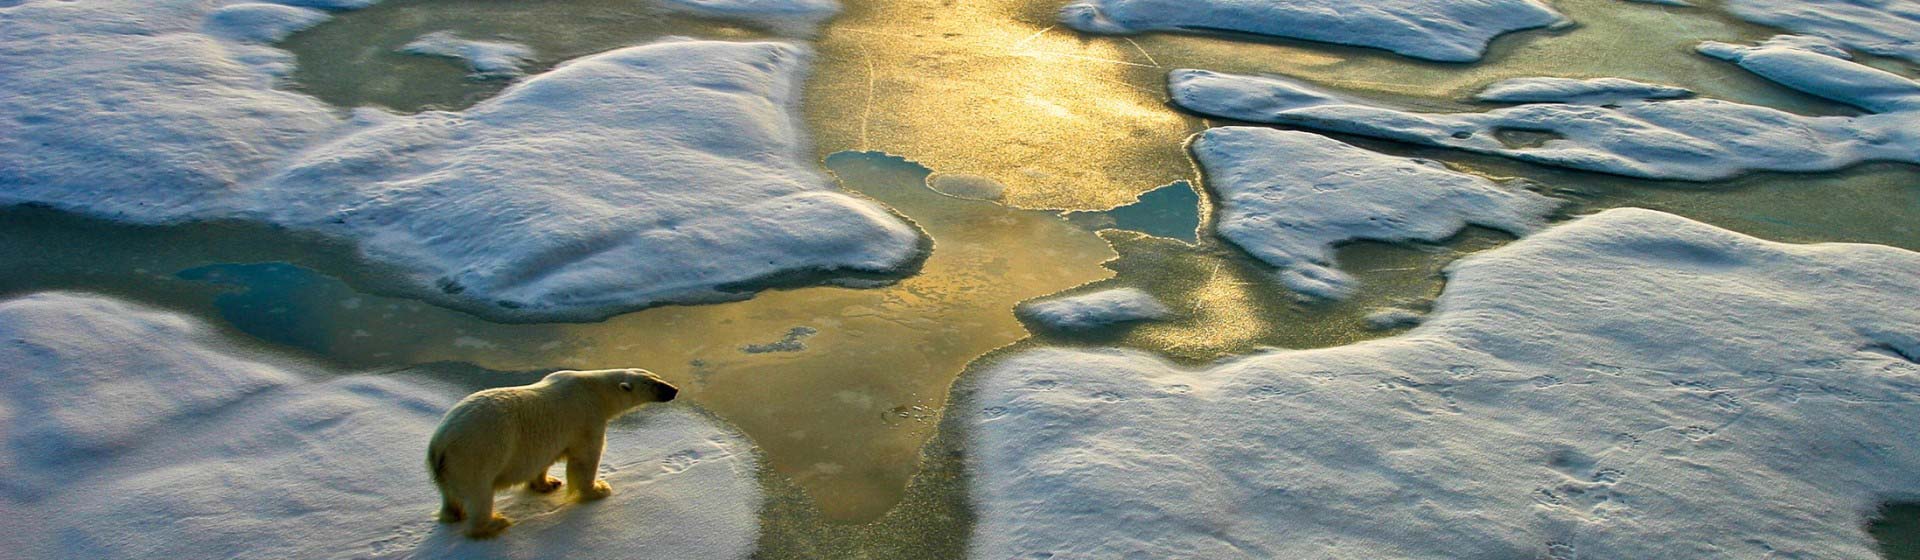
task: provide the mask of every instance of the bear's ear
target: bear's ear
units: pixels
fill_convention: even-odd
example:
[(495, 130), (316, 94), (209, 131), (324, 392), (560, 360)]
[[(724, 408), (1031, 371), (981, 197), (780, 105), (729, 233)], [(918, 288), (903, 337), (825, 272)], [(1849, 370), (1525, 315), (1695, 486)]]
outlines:
[(631, 392), (633, 388), (631, 384), (627, 382), (620, 382), (619, 385), (620, 389), (624, 391)]

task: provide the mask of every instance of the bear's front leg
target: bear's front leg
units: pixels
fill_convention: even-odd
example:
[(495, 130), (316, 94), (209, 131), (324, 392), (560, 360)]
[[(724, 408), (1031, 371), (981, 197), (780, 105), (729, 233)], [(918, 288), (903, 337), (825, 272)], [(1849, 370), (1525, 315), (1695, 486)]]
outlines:
[(589, 501), (604, 498), (612, 494), (611, 487), (605, 482), (597, 479), (597, 472), (600, 458), (604, 445), (604, 435), (597, 434), (586, 443), (570, 450), (567, 456), (567, 484), (580, 501)]

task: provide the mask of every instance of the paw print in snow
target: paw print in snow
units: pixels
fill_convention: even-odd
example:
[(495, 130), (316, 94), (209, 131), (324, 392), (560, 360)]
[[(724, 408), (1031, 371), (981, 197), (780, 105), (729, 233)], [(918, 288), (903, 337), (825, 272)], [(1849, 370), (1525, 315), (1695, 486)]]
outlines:
[(669, 474), (675, 474), (686, 471), (696, 465), (702, 460), (698, 451), (689, 449), (676, 452), (662, 459), (662, 470)]

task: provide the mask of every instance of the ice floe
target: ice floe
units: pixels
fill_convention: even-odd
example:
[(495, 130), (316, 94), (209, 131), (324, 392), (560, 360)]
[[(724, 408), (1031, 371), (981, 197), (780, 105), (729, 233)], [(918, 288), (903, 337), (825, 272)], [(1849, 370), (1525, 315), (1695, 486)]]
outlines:
[(1132, 350), (1039, 349), (1008, 356), (976, 377), (968, 414), (972, 495), (980, 516), (972, 541), (972, 557), (1411, 558), (1878, 558), (1862, 523), (1882, 499), (1920, 494), (1920, 364), (1920, 308), (1896, 300), (1920, 291), (1920, 254), (1871, 244), (1774, 244), (1650, 210), (1618, 209), (1570, 222), (1451, 265), (1449, 285), (1426, 323), (1401, 336), (1337, 348), (1273, 352), (1191, 370)]
[(671, 558), (744, 558), (755, 544), (762, 495), (755, 478), (757, 462), (744, 438), (689, 408), (667, 404), (646, 408), (611, 426), (602, 475), (617, 491), (604, 501), (576, 506), (553, 496), (510, 490), (498, 501), (519, 523), (496, 541), (471, 541), (433, 519), (440, 502), (423, 465), (425, 444), (444, 410), (462, 395), (461, 390), (396, 376), (340, 375), (276, 356), (261, 356), (227, 345), (217, 331), (190, 318), (89, 294), (43, 293), (0, 302), (0, 462), (0, 512), (11, 524), (0, 538), (12, 558), (353, 558), (383, 557), (484, 558), (626, 558), (639, 551)]
[(1474, 224), (1523, 235), (1540, 227), (1562, 201), (1476, 176), (1452, 171), (1435, 162), (1386, 155), (1352, 146), (1317, 134), (1250, 127), (1226, 127), (1207, 130), (1190, 147), (1219, 198), (1218, 234), (1280, 270), (1280, 280), (1297, 293), (1320, 298), (1341, 298), (1352, 291), (1353, 278), (1335, 268), (1335, 246), (1350, 241), (1441, 241)]
[(238, 42), (267, 43), (279, 41), (296, 32), (327, 21), (331, 17), (325, 12), (320, 10), (282, 4), (252, 3), (243, 3), (224, 6), (208, 14), (203, 26), (206, 33)]
[[(1197, 112), (1248, 121), (1284, 124), (1499, 155), (1529, 162), (1638, 177), (1703, 181), (1725, 179), (1756, 171), (1812, 172), (1833, 170), (1870, 160), (1920, 162), (1920, 99), (1911, 80), (1833, 56), (1838, 50), (1816, 38), (1780, 37), (1753, 48), (1707, 42), (1701, 50), (1734, 61), (1764, 77), (1839, 101), (1887, 111), (1856, 116), (1803, 116), (1774, 109), (1710, 99), (1640, 100), (1618, 99), (1595, 105), (1579, 102), (1525, 104), (1478, 113), (1418, 113), (1329, 92), (1283, 77), (1231, 75), (1201, 70), (1176, 70), (1169, 75), (1173, 99), (1181, 106)], [(1538, 134), (1547, 138), (1536, 145), (1511, 141), (1510, 133)]]
[(259, 13), (299, 14), (266, 7), (210, 14), (212, 2), (101, 0), (83, 2), (32, 0), (0, 10), (0, 120), (9, 122), (0, 144), (0, 204), (35, 203), (142, 223), (172, 222), (230, 216), (237, 211), (236, 195), (272, 165), (340, 124), (331, 109), (311, 97), (273, 89), (275, 74), (291, 66), (284, 51), (201, 33), (206, 26), (226, 37), (255, 38), (279, 33), (289, 19)]
[(1800, 33), (1828, 38), (1864, 52), (1920, 63), (1920, 4), (1909, 0), (1728, 0), (1724, 5), (1727, 10), (1743, 19)]
[(804, 133), (793, 114), (809, 51), (798, 45), (770, 42), (669, 41), (617, 50), (576, 60), (516, 84), (496, 97), (459, 113), (437, 112), (388, 119), (312, 150), (263, 183), (257, 207), (273, 210), (270, 220), (357, 240), (368, 254), (417, 270), (419, 280), (454, 296), (471, 292), (500, 314), (541, 317), (602, 314), (646, 304), (741, 298), (723, 288), (797, 270), (886, 272), (914, 258), (920, 249), (918, 232), (875, 204), (835, 191), (808, 158)]
[(1745, 70), (1787, 87), (1878, 113), (1920, 110), (1920, 84), (1898, 75), (1850, 62), (1850, 54), (1825, 39), (1803, 36), (1777, 36), (1754, 46), (1747, 46), (1718, 42), (1703, 42), (1695, 48), (1701, 54), (1735, 63)]
[[(920, 254), (919, 233), (874, 203), (837, 192), (817, 169), (795, 112), (811, 52), (795, 44), (672, 40), (616, 50), (567, 63), (465, 111), (398, 116), (363, 108), (347, 119), (311, 97), (273, 88), (291, 63), (286, 52), (251, 42), (304, 23), (302, 8), (227, 6), (217, 2), (32, 1), (0, 9), (0, 117), (18, 124), (0, 136), (0, 204), (35, 204), (144, 224), (246, 218), (353, 241), (371, 258), (403, 268), (420, 294), (490, 316), (520, 319), (588, 319), (652, 304), (746, 297), (742, 285), (788, 273), (892, 272)], [(287, 2), (332, 10), (365, 2)]]
[(1363, 317), (1369, 329), (1386, 330), (1411, 327), (1419, 324), (1425, 316), (1420, 313), (1412, 310), (1398, 308), (1382, 308), (1369, 313)]
[(1693, 95), (1693, 91), (1683, 88), (1651, 84), (1618, 78), (1579, 79), (1550, 77), (1508, 79), (1487, 86), (1475, 94), (1475, 100), (1505, 103), (1529, 103), (1560, 102), (1590, 104), (1595, 105), (1634, 100), (1682, 98)]
[(479, 79), (492, 79), (518, 77), (523, 73), (522, 67), (529, 63), (534, 55), (533, 49), (521, 44), (498, 41), (483, 41), (462, 38), (450, 31), (438, 31), (426, 34), (400, 47), (399, 51), (404, 53), (448, 58), (463, 61), (470, 70), (470, 76)]
[(1407, 56), (1438, 61), (1465, 62), (1478, 60), (1494, 37), (1508, 32), (1563, 24), (1567, 20), (1543, 3), (1532, 0), (1377, 0), (1366, 2), (1326, 0), (1079, 0), (1061, 8), (1059, 21), (1081, 31), (1118, 34), (1157, 30), (1232, 31), (1383, 49)]
[(1084, 330), (1129, 322), (1166, 319), (1172, 312), (1149, 293), (1137, 288), (1115, 288), (1106, 290), (1025, 303), (1015, 309), (1020, 317), (1057, 330)]

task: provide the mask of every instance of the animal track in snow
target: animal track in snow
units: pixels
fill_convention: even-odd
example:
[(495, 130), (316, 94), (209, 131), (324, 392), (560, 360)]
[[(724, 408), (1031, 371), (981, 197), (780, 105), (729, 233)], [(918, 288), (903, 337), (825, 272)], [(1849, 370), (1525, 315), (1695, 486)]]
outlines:
[(661, 470), (668, 474), (676, 474), (688, 470), (702, 461), (701, 455), (697, 450), (687, 449), (669, 455), (661, 460)]

